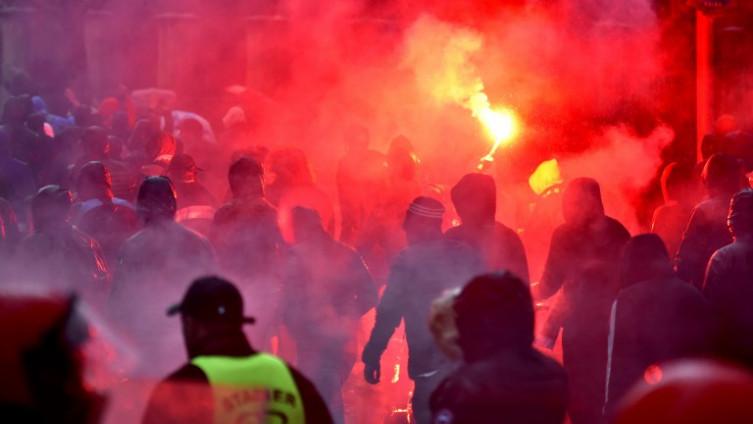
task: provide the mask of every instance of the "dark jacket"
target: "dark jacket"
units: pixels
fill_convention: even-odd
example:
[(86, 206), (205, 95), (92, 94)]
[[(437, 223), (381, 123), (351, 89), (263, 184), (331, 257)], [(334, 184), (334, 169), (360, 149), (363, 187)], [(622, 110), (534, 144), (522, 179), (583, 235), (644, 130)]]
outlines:
[(679, 277), (691, 283), (698, 288), (702, 288), (706, 266), (712, 254), (718, 249), (732, 242), (732, 237), (727, 226), (727, 215), (731, 196), (718, 196), (702, 202), (695, 207), (692, 214), (678, 251), (677, 260), (677, 270)]
[(610, 326), (610, 338), (613, 342), (611, 349), (611, 367), (608, 371), (608, 411), (616, 404), (633, 384), (642, 379), (644, 372), (649, 366), (666, 361), (702, 355), (708, 353), (713, 341), (713, 322), (709, 305), (699, 291), (686, 282), (671, 276), (636, 283), (620, 291), (612, 307), (613, 317)]
[(705, 280), (703, 291), (720, 321), (723, 354), (728, 358), (753, 367), (753, 307), (753, 240), (742, 238), (716, 251), (710, 260)]
[[(156, 387), (151, 396), (142, 423), (147, 424), (207, 424), (213, 422), (212, 391), (203, 389), (209, 388), (209, 382), (205, 373), (195, 365), (188, 363), (171, 374)], [(327, 407), (315, 386), (304, 376), (293, 367), (288, 366), (303, 402), (303, 408), (306, 422), (316, 424), (320, 423), (325, 424), (333, 422)], [(243, 336), (217, 338), (205, 346), (196, 356), (222, 356), (241, 357), (253, 355), (257, 353)]]
[(475, 234), (467, 225), (460, 225), (447, 231), (447, 237), (464, 242), (478, 250), (483, 256), (487, 265), (487, 271), (509, 271), (527, 282), (529, 281), (528, 265), (525, 251), (522, 241), (516, 232), (499, 222), (495, 222), (493, 226), (484, 231), (479, 235)]
[(485, 423), (556, 424), (564, 422), (568, 392), (566, 375), (561, 366), (532, 348), (519, 351), (508, 351), (497, 354), (487, 359), (462, 365), (434, 391), (431, 400), (432, 415), (434, 424), (481, 424)]
[(449, 239), (441, 239), (436, 241), (416, 244), (408, 247), (399, 254), (392, 265), (387, 285), (377, 309), (376, 321), (369, 340), (363, 351), (362, 360), (368, 364), (378, 364), (390, 338), (401, 321), (404, 320), (409, 351), (408, 373), (413, 379), (422, 374), (435, 371), (446, 362), (443, 355), (436, 346), (427, 324), (431, 304), (444, 290), (462, 286), (474, 276), (482, 272), (484, 268), (483, 262), (478, 253), (466, 245)]

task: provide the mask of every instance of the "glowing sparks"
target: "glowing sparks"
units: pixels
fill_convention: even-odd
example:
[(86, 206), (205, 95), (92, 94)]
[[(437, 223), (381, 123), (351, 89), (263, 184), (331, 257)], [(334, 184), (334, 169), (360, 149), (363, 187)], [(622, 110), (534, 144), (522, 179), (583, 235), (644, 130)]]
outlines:
[(485, 93), (481, 92), (474, 96), (469, 103), (469, 107), (473, 115), (483, 126), (493, 143), (492, 147), (485, 157), (482, 158), (482, 162), (493, 162), (494, 156), (499, 148), (512, 142), (518, 134), (520, 129), (519, 121), (516, 115), (512, 110), (504, 108), (498, 109), (492, 108)]
[(563, 181), (558, 162), (556, 159), (552, 159), (543, 162), (539, 165), (529, 178), (529, 185), (533, 192), (540, 196), (552, 187), (562, 183)]

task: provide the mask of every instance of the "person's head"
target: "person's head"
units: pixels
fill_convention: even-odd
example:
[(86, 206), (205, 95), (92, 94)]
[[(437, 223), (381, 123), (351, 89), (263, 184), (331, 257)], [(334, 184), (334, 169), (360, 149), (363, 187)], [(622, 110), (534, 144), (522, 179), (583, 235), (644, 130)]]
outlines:
[(196, 182), (197, 180), (199, 169), (192, 156), (185, 154), (176, 154), (172, 159), (167, 169), (167, 175), (172, 181), (189, 183)]
[(519, 350), (532, 348), (534, 333), (534, 313), (531, 293), (527, 285), (521, 280), (508, 272), (493, 274), (487, 274), (475, 277), (463, 288), (454, 303), (455, 319), (458, 332), (458, 342), (463, 352), (464, 360), (470, 362), (490, 357), (504, 350)]
[(313, 209), (298, 206), (293, 208), (291, 213), (292, 221), (293, 236), (296, 242), (302, 242), (326, 235), (319, 212)]
[(713, 129), (715, 134), (721, 136), (725, 136), (738, 130), (739, 126), (737, 120), (734, 115), (727, 114), (723, 114), (717, 118), (714, 124), (714, 128)]
[(259, 162), (247, 156), (243, 156), (230, 165), (228, 175), (230, 188), (235, 198), (250, 197), (264, 197), (264, 170)]
[(137, 204), (139, 213), (146, 224), (166, 221), (173, 221), (177, 210), (177, 203), (174, 188), (171, 181), (167, 177), (161, 176), (152, 176), (145, 179), (142, 183), (139, 190), (137, 198)]
[(110, 141), (106, 130), (102, 127), (92, 126), (83, 131), (81, 140), (81, 144), (84, 155), (89, 159), (98, 160), (102, 160), (108, 158), (110, 153)]
[(710, 196), (730, 196), (744, 187), (744, 178), (743, 169), (740, 161), (731, 155), (723, 154), (714, 154), (708, 160), (703, 168), (702, 177), (704, 183), (707, 191)]
[(749, 238), (753, 237), (753, 190), (749, 189), (745, 189), (733, 195), (730, 204), (727, 223), (731, 233), (735, 239), (744, 238)]
[(694, 174), (693, 168), (677, 162), (672, 162), (665, 167), (663, 171), (660, 179), (663, 197), (665, 202), (674, 201), (680, 203), (685, 203), (692, 202), (695, 196), (697, 187), (697, 180)]
[(663, 242), (659, 236), (652, 233), (634, 236), (628, 241), (624, 248), (621, 261), (621, 287), (625, 288), (634, 284), (655, 279), (670, 277), (674, 275), (672, 264), (667, 250)]
[(478, 173), (465, 175), (451, 190), (451, 196), (453, 204), (459, 216), (462, 221), (463, 225), (474, 226), (488, 225), (494, 223), (496, 215), (496, 185), (494, 180), (491, 176)]
[(68, 222), (68, 217), (72, 201), (71, 193), (67, 190), (56, 185), (48, 185), (40, 189), (32, 200), (31, 206), (31, 210), (34, 227), (36, 232), (43, 232), (66, 226)]
[(413, 200), (407, 211), (403, 225), (407, 240), (409, 244), (414, 244), (438, 239), (442, 237), (442, 223), (445, 209), (441, 202), (435, 199), (428, 197), (420, 196)]
[(146, 157), (151, 160), (155, 160), (174, 156), (177, 150), (177, 144), (175, 139), (169, 133), (162, 131), (160, 131), (153, 134), (146, 142), (144, 149)]
[(193, 281), (180, 302), (167, 310), (168, 316), (180, 314), (183, 334), (188, 354), (192, 358), (200, 354), (206, 344), (219, 337), (232, 336), (243, 336), (242, 328), (243, 324), (253, 324), (256, 319), (244, 316), (244, 303), (241, 293), (234, 284), (222, 278), (215, 276), (206, 276)]
[(97, 161), (92, 161), (87, 163), (80, 169), (76, 184), (77, 201), (83, 201), (91, 199), (98, 199), (106, 201), (112, 200), (113, 196), (112, 187), (112, 178), (110, 173), (106, 166), (101, 162)]
[(597, 181), (591, 178), (576, 178), (568, 184), (563, 194), (562, 209), (563, 216), (566, 222), (577, 225), (583, 225), (596, 218), (602, 217), (604, 213), (600, 187)]

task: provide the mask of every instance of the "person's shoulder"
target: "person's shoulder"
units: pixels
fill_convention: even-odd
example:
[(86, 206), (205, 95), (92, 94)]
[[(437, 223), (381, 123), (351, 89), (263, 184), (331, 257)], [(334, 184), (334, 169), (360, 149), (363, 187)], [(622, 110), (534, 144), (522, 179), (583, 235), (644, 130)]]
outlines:
[(187, 363), (167, 376), (162, 382), (165, 383), (190, 382), (195, 383), (209, 383), (208, 378), (202, 369), (191, 363)]

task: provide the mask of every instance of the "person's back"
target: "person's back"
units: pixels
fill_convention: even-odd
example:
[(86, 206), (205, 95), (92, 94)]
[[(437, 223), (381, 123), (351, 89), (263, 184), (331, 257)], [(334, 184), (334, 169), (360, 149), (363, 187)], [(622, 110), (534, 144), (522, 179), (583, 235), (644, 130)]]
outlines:
[(78, 230), (67, 222), (66, 216), (70, 207), (71, 199), (69, 192), (57, 186), (46, 186), (39, 190), (32, 203), (32, 214), (35, 228), (34, 232), (21, 241), (16, 253), (14, 275), (19, 278), (25, 277), (43, 286), (61, 290), (76, 290), (89, 300), (98, 303), (102, 302), (110, 287), (111, 276), (109, 268), (98, 243), (88, 235)]
[(676, 255), (684, 232), (692, 212), (692, 206), (695, 202), (699, 186), (696, 181), (692, 168), (674, 162), (665, 167), (660, 180), (664, 199), (664, 203), (655, 210), (651, 226), (651, 231), (659, 235), (666, 245), (671, 257)]
[(623, 286), (612, 306), (612, 318), (610, 329), (608, 384), (607, 406), (610, 411), (633, 384), (641, 378), (648, 367), (665, 361), (707, 354), (711, 352), (713, 337), (713, 320), (710, 307), (699, 291), (691, 285), (681, 280), (674, 275), (668, 253), (662, 242), (655, 234), (636, 236), (626, 246), (622, 264)]
[(753, 333), (753, 313), (750, 306), (753, 301), (753, 224), (750, 223), (753, 218), (753, 191), (748, 189), (736, 194), (732, 199), (728, 219), (731, 231), (734, 235), (734, 242), (716, 251), (710, 259), (704, 283), (703, 292), (721, 321), (722, 354), (729, 359), (740, 361), (747, 366), (753, 366), (753, 343), (747, 335)]
[(179, 296), (185, 282), (215, 270), (213, 249), (206, 239), (174, 222), (176, 202), (170, 181), (164, 177), (151, 177), (146, 179), (139, 190), (138, 207), (145, 227), (125, 241), (120, 250), (109, 310), (112, 320), (138, 342), (138, 346), (149, 359), (141, 364), (140, 372), (152, 373), (165, 371), (174, 357), (176, 348), (179, 344), (178, 335), (174, 334), (168, 323), (159, 326), (163, 304)]
[(455, 208), (462, 220), (462, 225), (451, 229), (447, 231), (447, 236), (464, 242), (480, 251), (484, 257), (488, 271), (497, 271), (508, 270), (526, 281), (530, 280), (525, 250), (521, 240), (517, 233), (501, 223), (495, 221), (496, 209), (496, 185), (493, 179), (489, 176), (481, 174), (467, 174), (452, 190), (452, 198)]
[(678, 275), (698, 288), (702, 288), (705, 270), (709, 259), (716, 250), (732, 242), (732, 238), (727, 228), (726, 219), (730, 200), (734, 193), (743, 188), (744, 180), (740, 163), (733, 157), (716, 153), (709, 159), (704, 168), (703, 177), (708, 193), (708, 199), (700, 203), (694, 208), (689, 222), (678, 251), (677, 259), (677, 267)]
[(534, 320), (532, 301), (527, 285), (518, 278), (508, 273), (483, 275), (475, 278), (463, 289), (454, 302), (455, 319), (458, 331), (458, 341), (463, 353), (463, 364), (438, 386), (431, 398), (432, 422), (457, 424), (474, 423), (521, 423), (554, 424), (564, 422), (568, 391), (567, 378), (561, 366), (532, 348)]
[(300, 259), (304, 278), (292, 281), (286, 281), (283, 310), (286, 326), (296, 344), (297, 364), (317, 385), (327, 400), (337, 421), (344, 422), (344, 408), (341, 394), (342, 388), (356, 361), (356, 341), (361, 317), (377, 304), (378, 297), (377, 288), (361, 257), (352, 249), (334, 240), (323, 228), (321, 218), (315, 210), (299, 207), (292, 209), (292, 215), (295, 243), (291, 252)]
[(217, 249), (220, 263), (225, 271), (240, 278), (249, 279), (267, 276), (275, 271), (280, 262), (279, 257), (283, 242), (277, 223), (277, 210), (264, 199), (263, 178), (263, 170), (258, 162), (247, 157), (243, 157), (231, 165), (229, 172), (229, 179), (234, 198), (216, 212), (213, 223), (210, 237)]

